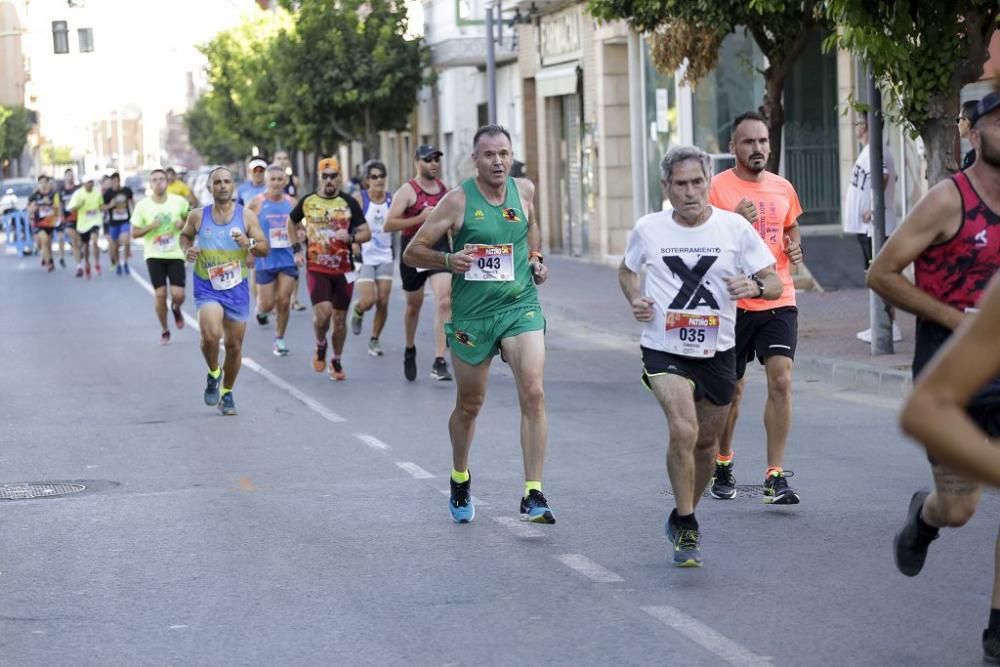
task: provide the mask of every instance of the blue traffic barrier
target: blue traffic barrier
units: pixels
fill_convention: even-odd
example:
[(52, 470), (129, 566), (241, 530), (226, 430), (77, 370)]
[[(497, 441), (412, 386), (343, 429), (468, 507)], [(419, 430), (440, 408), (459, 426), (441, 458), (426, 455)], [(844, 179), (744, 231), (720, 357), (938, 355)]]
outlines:
[(34, 244), (32, 236), (28, 217), (24, 211), (11, 211), (3, 215), (3, 222), (6, 238), (7, 246), (15, 248), (18, 253), (23, 255), (28, 254), (33, 250)]

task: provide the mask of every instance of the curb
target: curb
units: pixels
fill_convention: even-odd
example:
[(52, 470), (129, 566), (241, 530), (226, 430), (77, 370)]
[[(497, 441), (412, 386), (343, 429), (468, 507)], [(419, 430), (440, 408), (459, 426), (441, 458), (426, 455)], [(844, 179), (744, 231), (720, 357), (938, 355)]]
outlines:
[(901, 399), (906, 397), (912, 389), (912, 376), (909, 372), (893, 369), (885, 369), (865, 364), (821, 357), (796, 356), (794, 370), (796, 378), (825, 383), (842, 389), (889, 398)]

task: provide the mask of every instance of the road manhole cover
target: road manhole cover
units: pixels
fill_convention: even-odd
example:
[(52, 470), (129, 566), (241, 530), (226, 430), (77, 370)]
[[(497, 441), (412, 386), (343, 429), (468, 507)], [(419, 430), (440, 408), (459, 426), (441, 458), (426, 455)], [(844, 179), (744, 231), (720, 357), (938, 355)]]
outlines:
[(87, 489), (87, 485), (80, 482), (26, 482), (19, 483), (0, 484), (0, 500), (27, 500), (62, 496), (81, 492)]
[[(763, 485), (736, 485), (736, 498), (759, 498), (763, 497)], [(707, 489), (703, 494), (703, 497), (710, 497), (710, 493)], [(667, 495), (673, 495), (673, 491), (668, 489), (664, 493)]]

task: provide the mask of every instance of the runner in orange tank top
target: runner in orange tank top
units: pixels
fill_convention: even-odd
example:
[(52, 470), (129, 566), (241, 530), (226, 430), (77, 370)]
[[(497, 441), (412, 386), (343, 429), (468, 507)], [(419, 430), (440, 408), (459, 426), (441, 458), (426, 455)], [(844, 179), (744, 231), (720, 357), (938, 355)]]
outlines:
[(783, 470), (784, 456), (791, 424), (791, 393), (793, 361), (797, 340), (797, 311), (794, 286), (789, 265), (801, 263), (802, 252), (797, 221), (802, 211), (795, 189), (787, 180), (764, 169), (770, 154), (768, 127), (761, 115), (751, 112), (737, 117), (733, 123), (729, 150), (736, 156), (736, 167), (712, 178), (708, 201), (714, 206), (741, 214), (751, 223), (774, 255), (777, 273), (783, 284), (782, 295), (775, 301), (753, 298), (739, 300), (736, 325), (736, 357), (738, 382), (726, 426), (721, 436), (711, 491), (713, 498), (730, 499), (736, 495), (732, 456), (732, 439), (745, 384), (744, 376), (747, 363), (757, 358), (764, 365), (767, 378), (768, 394), (764, 412), (764, 423), (767, 436), (767, 464), (764, 483), (764, 502), (770, 504), (797, 504), (800, 498), (785, 479), (793, 474)]

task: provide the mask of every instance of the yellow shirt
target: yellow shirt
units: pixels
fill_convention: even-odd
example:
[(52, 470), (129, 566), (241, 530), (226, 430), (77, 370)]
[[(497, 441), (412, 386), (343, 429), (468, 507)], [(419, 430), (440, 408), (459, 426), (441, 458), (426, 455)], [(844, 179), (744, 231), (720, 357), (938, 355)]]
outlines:
[(167, 185), (167, 192), (173, 194), (177, 195), (189, 200), (192, 195), (190, 188), (179, 178)]

